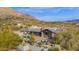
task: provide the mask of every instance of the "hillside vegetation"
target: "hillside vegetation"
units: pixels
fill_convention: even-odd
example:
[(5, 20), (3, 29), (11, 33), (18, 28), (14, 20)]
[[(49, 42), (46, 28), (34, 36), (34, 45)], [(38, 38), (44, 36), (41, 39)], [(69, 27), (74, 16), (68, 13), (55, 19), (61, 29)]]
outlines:
[(22, 39), (16, 34), (11, 31), (5, 30), (3, 31), (1, 31), (0, 34), (0, 50), (3, 50), (1, 51), (6, 50), (16, 49), (16, 48), (22, 41)]

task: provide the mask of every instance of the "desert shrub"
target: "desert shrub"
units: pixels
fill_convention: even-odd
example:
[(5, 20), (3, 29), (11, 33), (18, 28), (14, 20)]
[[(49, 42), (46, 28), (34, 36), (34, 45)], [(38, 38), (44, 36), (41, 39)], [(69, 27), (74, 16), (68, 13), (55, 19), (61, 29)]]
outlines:
[(37, 43), (40, 48), (43, 44), (42, 41), (41, 41)]
[(60, 33), (57, 34), (55, 38), (55, 42), (56, 44), (60, 44), (62, 48), (66, 49), (67, 50), (78, 50), (79, 48), (79, 31), (76, 29), (71, 29), (64, 32)]
[(13, 33), (14, 32), (8, 31), (3, 31), (1, 32), (0, 33), (0, 50), (5, 50), (16, 49), (16, 45), (17, 47), (22, 41), (22, 40), (18, 35)]
[(30, 34), (26, 35), (23, 36), (25, 41), (31, 44), (32, 46), (35, 42), (35, 40), (34, 35)]
[(59, 48), (55, 47), (56, 48), (49, 48), (48, 51), (59, 51)]
[(60, 44), (63, 39), (63, 35), (62, 34), (64, 33), (57, 33), (55, 37), (54, 38), (55, 44)]

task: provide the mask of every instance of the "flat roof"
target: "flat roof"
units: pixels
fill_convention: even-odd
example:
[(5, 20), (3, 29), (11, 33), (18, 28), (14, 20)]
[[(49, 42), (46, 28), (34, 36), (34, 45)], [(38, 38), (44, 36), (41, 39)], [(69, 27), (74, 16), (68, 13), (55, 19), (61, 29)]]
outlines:
[(40, 32), (42, 30), (35, 28), (28, 28), (30, 29), (25, 29), (22, 31), (27, 32)]

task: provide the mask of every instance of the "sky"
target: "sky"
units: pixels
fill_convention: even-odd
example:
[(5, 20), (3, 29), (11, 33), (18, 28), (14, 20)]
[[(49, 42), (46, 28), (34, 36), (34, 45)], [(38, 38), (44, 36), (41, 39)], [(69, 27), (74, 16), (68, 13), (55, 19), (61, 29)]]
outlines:
[(70, 20), (79, 19), (79, 8), (77, 7), (14, 7), (13, 9), (17, 11), (18, 12), (25, 13), (23, 14), (28, 14), (35, 17), (40, 20), (45, 21), (63, 21)]

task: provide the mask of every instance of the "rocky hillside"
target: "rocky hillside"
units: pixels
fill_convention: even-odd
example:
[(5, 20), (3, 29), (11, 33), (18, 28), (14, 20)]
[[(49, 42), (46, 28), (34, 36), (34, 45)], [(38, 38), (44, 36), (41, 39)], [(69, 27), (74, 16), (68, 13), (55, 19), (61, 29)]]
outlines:
[(24, 21), (23, 22), (27, 21), (31, 21), (32, 19), (32, 21), (36, 19), (34, 17), (27, 14), (27, 15), (17, 12), (14, 10), (10, 8), (6, 7), (0, 7), (0, 20), (1, 18), (0, 22), (2, 20), (3, 22), (3, 20), (7, 21), (5, 20), (11, 21), (9, 20), (15, 21), (16, 20), (18, 22), (22, 21), (20, 22)]
[[(39, 21), (34, 17), (27, 14), (25, 14), (17, 12), (11, 8), (5, 7), (0, 7), (0, 26), (7, 25), (12, 27), (13, 25), (14, 28), (16, 24), (20, 23), (25, 25), (25, 26), (29, 25), (27, 26), (32, 25), (34, 24), (35, 25), (39, 23)], [(11, 25), (12, 25), (12, 26), (11, 26)]]

